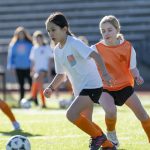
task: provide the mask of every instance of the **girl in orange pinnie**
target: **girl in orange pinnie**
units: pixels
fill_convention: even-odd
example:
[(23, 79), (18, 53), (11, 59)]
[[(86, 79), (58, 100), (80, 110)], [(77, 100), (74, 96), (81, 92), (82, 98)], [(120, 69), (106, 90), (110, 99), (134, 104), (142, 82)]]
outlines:
[(116, 135), (116, 131), (115, 127), (117, 119), (117, 107), (115, 106), (121, 106), (125, 104), (132, 110), (141, 123), (142, 127), (147, 135), (149, 141), (150, 143), (150, 118), (149, 116), (143, 107), (139, 99), (134, 91), (134, 80), (139, 85), (143, 84), (143, 79), (140, 74), (136, 66), (136, 53), (131, 43), (128, 41), (124, 39), (123, 35), (120, 34), (120, 24), (118, 20), (115, 16), (105, 16), (100, 22), (99, 26), (103, 39), (99, 42), (92, 46), (102, 57), (105, 63), (107, 69), (110, 74), (115, 81), (114, 85), (110, 87), (104, 83), (102, 96), (101, 97), (99, 102), (104, 109), (105, 111), (105, 120), (107, 128), (107, 135), (108, 139), (112, 141), (116, 146), (119, 146), (119, 142)]

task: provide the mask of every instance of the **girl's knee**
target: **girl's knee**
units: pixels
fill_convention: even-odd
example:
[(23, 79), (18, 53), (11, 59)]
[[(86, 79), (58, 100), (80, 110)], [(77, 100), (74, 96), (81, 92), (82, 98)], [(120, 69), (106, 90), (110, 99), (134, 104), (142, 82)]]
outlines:
[(70, 110), (67, 110), (66, 114), (66, 118), (70, 121), (72, 121), (72, 114)]
[(66, 117), (69, 121), (70, 115), (68, 111), (67, 110), (66, 115)]
[(74, 122), (78, 117), (78, 115), (74, 112), (70, 110), (67, 110), (66, 115), (66, 117), (69, 121)]
[(116, 117), (117, 111), (117, 109), (115, 108), (110, 108), (106, 110), (105, 111), (106, 115), (110, 117)]

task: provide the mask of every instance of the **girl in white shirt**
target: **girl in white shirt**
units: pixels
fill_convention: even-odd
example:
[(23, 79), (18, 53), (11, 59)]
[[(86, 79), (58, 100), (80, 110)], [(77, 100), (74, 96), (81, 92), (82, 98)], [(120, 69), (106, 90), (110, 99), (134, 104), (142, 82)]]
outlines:
[(44, 40), (43, 33), (40, 31), (35, 31), (33, 35), (33, 45), (34, 45), (31, 50), (30, 57), (30, 59), (32, 63), (31, 69), (31, 73), (33, 80), (31, 92), (32, 98), (30, 100), (35, 102), (36, 105), (38, 105), (37, 96), (38, 92), (40, 93), (42, 104), (42, 108), (45, 108), (46, 106), (45, 98), (43, 94), (43, 89), (44, 79), (48, 76), (50, 76), (50, 71), (51, 65), (50, 67), (51, 61), (52, 57), (53, 59), (52, 49), (48, 46)]
[(109, 141), (107, 139), (105, 135), (101, 129), (94, 123), (93, 123), (91, 119), (86, 116), (84, 112), (94, 103), (98, 103), (100, 96), (102, 92), (102, 81), (97, 69), (95, 62), (95, 60), (102, 71), (102, 75), (107, 84), (111, 85), (112, 81), (106, 70), (102, 60), (100, 56), (94, 51), (78, 39), (76, 38), (70, 33), (68, 23), (64, 15), (59, 12), (57, 12), (50, 15), (50, 16), (46, 21), (46, 28), (51, 39), (57, 44), (54, 50), (54, 59), (55, 63), (56, 75), (53, 80), (50, 84), (44, 91), (44, 95), (49, 98), (54, 90), (59, 87), (60, 84), (66, 80), (66, 75), (67, 75), (71, 83), (75, 98), (70, 106), (67, 111), (66, 117), (74, 124), (79, 128), (91, 136), (92, 140), (90, 146), (90, 150), (98, 150), (102, 146), (111, 150), (115, 149), (114, 145)]

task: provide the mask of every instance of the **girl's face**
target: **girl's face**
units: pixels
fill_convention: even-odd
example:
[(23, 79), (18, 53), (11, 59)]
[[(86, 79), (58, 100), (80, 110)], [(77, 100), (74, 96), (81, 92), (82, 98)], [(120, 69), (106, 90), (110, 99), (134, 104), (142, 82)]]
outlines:
[(43, 45), (43, 37), (39, 36), (38, 35), (35, 39), (39, 46), (40, 44), (40, 46)]
[(111, 23), (107, 22), (105, 24), (104, 22), (101, 26), (101, 29), (100, 30), (103, 38), (106, 44), (110, 45), (114, 45), (115, 44), (117, 40), (117, 36), (118, 32), (117, 30)]
[(25, 37), (24, 33), (22, 31), (18, 33), (18, 38), (19, 40), (23, 40)]
[(52, 22), (49, 22), (47, 25), (47, 30), (49, 35), (54, 42), (55, 43), (60, 43), (60, 44), (65, 41), (66, 37), (66, 27), (62, 28), (61, 28), (57, 25)]

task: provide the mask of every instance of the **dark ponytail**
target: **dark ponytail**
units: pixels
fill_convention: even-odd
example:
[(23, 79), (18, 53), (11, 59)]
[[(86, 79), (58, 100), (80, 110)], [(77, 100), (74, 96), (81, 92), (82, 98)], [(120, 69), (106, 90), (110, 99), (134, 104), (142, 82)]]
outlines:
[(62, 14), (64, 13), (58, 12), (54, 12), (56, 13), (52, 13), (48, 18), (45, 23), (46, 25), (51, 22), (55, 24), (61, 28), (64, 28), (66, 26), (68, 28), (67, 32), (67, 36), (68, 35), (72, 36), (73, 34), (71, 32), (69, 28), (69, 22), (68, 24), (66, 17)]

